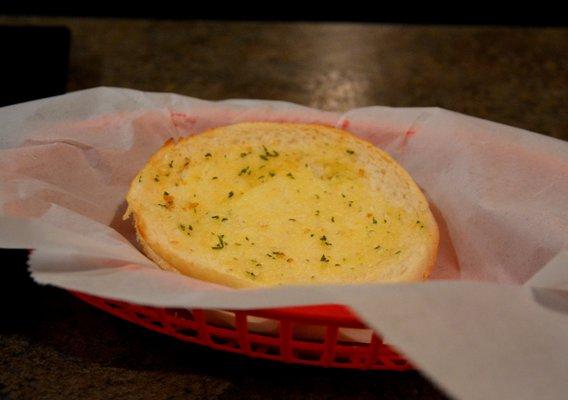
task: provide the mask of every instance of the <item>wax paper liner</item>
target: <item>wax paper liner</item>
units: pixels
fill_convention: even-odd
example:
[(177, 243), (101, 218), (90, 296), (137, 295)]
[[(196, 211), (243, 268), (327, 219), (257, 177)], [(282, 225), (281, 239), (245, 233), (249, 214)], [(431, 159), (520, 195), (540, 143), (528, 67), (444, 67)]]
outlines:
[[(145, 93), (126, 89), (98, 88), (0, 109), (0, 247), (34, 249), (29, 266), (36, 282), (135, 303), (159, 306), (244, 309), (340, 302), (350, 307), (450, 394), (465, 399), (545, 399), (562, 398), (568, 391), (568, 215), (568, 144), (549, 137), (436, 108), (409, 108), (367, 107), (340, 114), (325, 112), (283, 102), (240, 100), (209, 102), (171, 94)], [(441, 230), (441, 248), (432, 281), (413, 284), (321, 286), (293, 286), (270, 289), (234, 290), (160, 270), (137, 249), (130, 222), (121, 220), (129, 181), (165, 140), (194, 134), (208, 128), (244, 121), (278, 121), (320, 123), (344, 128), (386, 150), (411, 173), (430, 201)]]

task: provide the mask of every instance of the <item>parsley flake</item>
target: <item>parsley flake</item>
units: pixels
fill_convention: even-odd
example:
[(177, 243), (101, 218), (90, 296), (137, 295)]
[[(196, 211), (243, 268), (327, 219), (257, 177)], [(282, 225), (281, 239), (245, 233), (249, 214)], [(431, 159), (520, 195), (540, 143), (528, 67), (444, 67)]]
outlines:
[(222, 235), (217, 235), (218, 241), (218, 243), (214, 246), (210, 247), (215, 250), (223, 249), (227, 243), (224, 240), (224, 235), (220, 234)]

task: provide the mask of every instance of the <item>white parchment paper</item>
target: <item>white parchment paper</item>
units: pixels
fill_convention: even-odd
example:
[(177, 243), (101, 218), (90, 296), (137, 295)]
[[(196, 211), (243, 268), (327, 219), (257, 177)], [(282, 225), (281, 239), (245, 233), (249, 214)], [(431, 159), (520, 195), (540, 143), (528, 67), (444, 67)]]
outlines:
[[(209, 102), (171, 94), (145, 93), (126, 89), (98, 88), (0, 109), (0, 247), (35, 249), (29, 262), (33, 278), (39, 283), (142, 304), (164, 306), (243, 309), (340, 302), (350, 307), (450, 394), (463, 399), (559, 399), (568, 394), (568, 189), (568, 143), (518, 129), (436, 108), (406, 108), (370, 107), (339, 114), (320, 111), (288, 103), (247, 100)], [(431, 281), (416, 284), (295, 287), (247, 290), (234, 290), (161, 270), (137, 249), (130, 221), (120, 220), (125, 208), (124, 199), (131, 179), (166, 139), (191, 135), (208, 128), (244, 121), (277, 121), (322, 123), (347, 129), (386, 150), (408, 170), (428, 196), (441, 229), (440, 255)]]

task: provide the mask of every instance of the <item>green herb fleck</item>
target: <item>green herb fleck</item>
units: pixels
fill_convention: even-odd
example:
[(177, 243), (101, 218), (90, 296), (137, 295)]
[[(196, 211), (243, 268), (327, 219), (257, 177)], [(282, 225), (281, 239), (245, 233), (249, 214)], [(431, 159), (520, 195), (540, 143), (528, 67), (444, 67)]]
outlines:
[(275, 172), (271, 171), (270, 170), (269, 174), (272, 178), (273, 177), (276, 175)]
[(256, 279), (257, 276), (258, 275), (253, 272), (251, 271), (246, 271), (244, 272), (252, 278), (252, 279)]
[(240, 170), (239, 174), (237, 175), (241, 176), (245, 174), (251, 175), (250, 174), (250, 170), (249, 166), (246, 167)]
[(325, 263), (329, 262), (329, 258), (326, 257), (325, 254), (322, 254), (321, 258), (320, 259), (321, 262), (327, 262)]
[(260, 180), (266, 178), (264, 177), (266, 176), (262, 175), (257, 178)]
[(140, 175), (138, 179), (139, 184), (142, 180), (142, 175)]
[(228, 220), (228, 218), (223, 217), (221, 220), (221, 222), (229, 221)]
[(335, 223), (333, 222), (335, 222), (335, 218), (333, 217), (331, 217), (331, 222)]
[(220, 234), (222, 235), (217, 235), (218, 241), (218, 243), (214, 246), (212, 246), (212, 249), (219, 250), (219, 249), (223, 249), (227, 243), (224, 240), (224, 235)]
[(295, 178), (292, 173), (291, 174), (290, 172), (286, 174), (286, 176), (292, 179), (296, 179)]
[(235, 192), (231, 191), (228, 193), (228, 198), (229, 198), (233, 197), (234, 193)]
[(154, 180), (155, 182), (159, 182), (159, 175), (155, 175)]
[(249, 239), (246, 235), (245, 237), (245, 240), (248, 241), (249, 241)]
[(296, 219), (290, 218), (289, 217), (289, 221), (296, 222)]
[(168, 206), (167, 205), (162, 203), (158, 203), (157, 205), (164, 208), (168, 208)]
[(280, 154), (275, 150), (272, 151), (272, 152), (267, 149), (266, 146), (263, 146), (264, 153), (263, 156), (267, 157), (265, 158), (272, 157), (276, 157)]
[(376, 250), (377, 250), (381, 248), (380, 244), (379, 246), (378, 244), (377, 246), (373, 248)]
[(346, 197), (344, 193), (341, 193), (341, 195), (343, 198), (347, 198)]
[(331, 246), (332, 245), (331, 243), (327, 241), (327, 239), (325, 235), (324, 235), (320, 237), (320, 241), (327, 246)]
[(185, 225), (183, 224), (179, 224), (179, 228), (183, 231), (187, 230), (186, 229)]
[(312, 233), (311, 235), (310, 233), (310, 237), (314, 237), (316, 235)]
[(352, 155), (353, 153), (354, 155), (354, 151), (350, 149), (346, 150), (347, 153)]
[(372, 222), (374, 223), (372, 224), (377, 224), (377, 220), (373, 217)]
[(320, 214), (320, 210), (316, 210), (315, 213), (316, 216), (319, 216)]
[(173, 168), (173, 162), (175, 161), (171, 160), (169, 164), (169, 167), (172, 168)]
[(217, 215), (215, 215), (210, 218), (214, 219), (219, 219), (219, 216)]
[(164, 191), (163, 194), (165, 196), (169, 196), (169, 193), (166, 191)]
[(261, 154), (259, 157), (264, 160), (267, 161), (268, 161), (268, 157), (266, 157), (266, 156)]
[(208, 158), (212, 157), (212, 154), (211, 153), (207, 153), (206, 152), (205, 157)]
[(213, 179), (211, 180), (214, 180), (219, 179), (217, 178), (219, 177), (215, 176), (211, 178)]
[(245, 152), (244, 152), (240, 154), (240, 157), (243, 158), (247, 156), (249, 154)]
[(398, 251), (394, 253), (397, 255), (401, 253), (401, 250), (398, 250)]

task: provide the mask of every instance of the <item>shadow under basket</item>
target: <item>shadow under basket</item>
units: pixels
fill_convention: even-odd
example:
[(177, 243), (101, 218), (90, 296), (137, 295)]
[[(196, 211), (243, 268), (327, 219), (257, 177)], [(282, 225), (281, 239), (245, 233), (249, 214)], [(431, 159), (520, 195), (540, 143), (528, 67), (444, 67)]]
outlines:
[(87, 303), (111, 314), (149, 329), (189, 342), (209, 347), (213, 349), (242, 354), (250, 357), (297, 364), (326, 367), (372, 370), (404, 371), (413, 369), (412, 365), (374, 333), (344, 306), (330, 305), (253, 310), (209, 310), (151, 307), (132, 304), (120, 301), (97, 297), (78, 292), (71, 293)]

